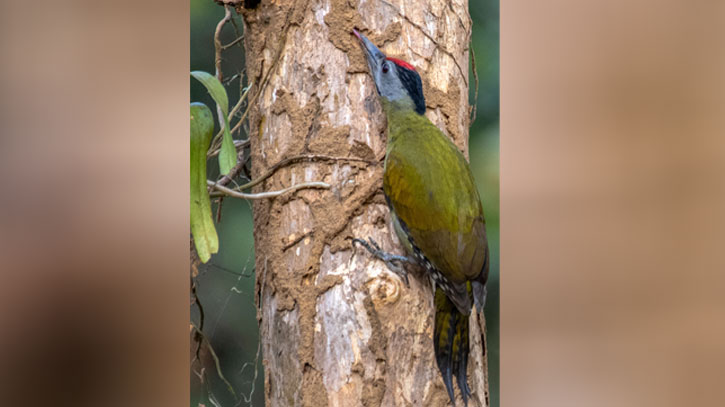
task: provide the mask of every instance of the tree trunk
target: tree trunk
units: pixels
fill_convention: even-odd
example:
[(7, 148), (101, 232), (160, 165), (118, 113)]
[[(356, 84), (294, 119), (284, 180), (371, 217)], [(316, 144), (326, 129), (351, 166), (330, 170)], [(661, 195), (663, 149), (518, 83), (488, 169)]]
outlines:
[[(359, 45), (350, 33), (356, 26), (387, 54), (410, 61), (422, 75), (427, 106), (427, 116), (466, 152), (469, 123), (468, 85), (468, 46), (472, 27), (466, 0), (378, 0), (263, 0), (256, 9), (244, 10), (247, 76), (254, 85), (250, 95), (262, 90), (257, 99), (251, 99), (250, 132), (253, 177), (259, 177), (283, 159), (301, 155), (320, 155), (358, 159), (352, 160), (311, 159), (290, 162), (257, 188), (271, 191), (306, 181), (324, 181), (333, 186), (328, 190), (305, 190), (254, 203), (257, 297), (262, 306), (260, 318), (265, 376), (265, 398), (268, 406), (442, 406), (450, 403), (434, 359), (433, 344), (433, 296), (427, 277), (419, 270), (411, 270), (410, 287), (362, 248), (352, 250), (351, 238), (372, 236), (387, 251), (403, 253), (393, 232), (382, 190), (382, 173), (386, 142), (385, 119)], [(473, 393), (472, 405), (488, 406), (486, 364), (482, 349), (482, 315), (473, 315), (469, 383)]]

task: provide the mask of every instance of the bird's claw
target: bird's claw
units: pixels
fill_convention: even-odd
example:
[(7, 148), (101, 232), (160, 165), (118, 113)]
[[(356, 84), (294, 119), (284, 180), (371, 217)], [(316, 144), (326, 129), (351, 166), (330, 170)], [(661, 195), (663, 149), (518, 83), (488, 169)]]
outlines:
[(393, 262), (401, 262), (399, 263), (411, 262), (408, 257), (385, 252), (379, 246), (370, 236), (367, 241), (357, 238), (352, 239), (353, 247), (356, 242), (360, 244), (368, 250), (371, 254), (384, 262), (388, 268), (404, 280), (406, 287), (409, 287), (409, 283), (408, 274), (403, 267), (398, 266)]

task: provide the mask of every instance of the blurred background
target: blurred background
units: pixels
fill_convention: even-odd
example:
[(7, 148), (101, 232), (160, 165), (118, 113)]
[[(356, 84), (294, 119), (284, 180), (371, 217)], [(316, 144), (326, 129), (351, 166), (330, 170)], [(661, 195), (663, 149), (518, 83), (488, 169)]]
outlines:
[[(501, 3), (501, 255), (505, 284), (501, 285), (501, 401), (503, 406), (606, 407), (723, 407), (722, 381), (725, 363), (725, 258), (722, 239), (725, 228), (725, 2), (669, 0), (511, 0)], [(73, 406), (180, 406), (189, 400), (189, 159), (189, 30), (201, 2), (127, 0), (120, 1), (0, 2), (0, 170), (0, 253), (3, 282), (0, 302), (0, 397), (6, 405)], [(247, 394), (250, 389), (248, 370), (238, 373), (251, 356), (232, 358), (239, 365), (225, 368)], [(240, 249), (232, 264), (218, 263), (237, 274), (249, 255)], [(220, 290), (227, 295), (239, 276), (233, 274)], [(492, 202), (484, 195), (489, 227), (493, 222)], [(237, 319), (251, 312), (251, 305), (238, 305)], [(471, 134), (472, 162), (475, 157), (478, 129)], [(479, 71), (489, 62), (477, 51)], [(476, 25), (474, 39), (488, 26)], [(471, 0), (473, 19), (481, 19)], [(256, 349), (253, 342), (238, 347)]]
[[(225, 376), (238, 392), (252, 394), (250, 402), (242, 405), (260, 406), (264, 404), (262, 363), (257, 363), (256, 382), (254, 364), (259, 341), (254, 300), (254, 266), (253, 225), (250, 205), (241, 200), (226, 198), (222, 206), (222, 221), (218, 226), (220, 250), (207, 264), (202, 265), (197, 280), (197, 293), (205, 313), (204, 331), (220, 359)], [(470, 128), (469, 145), (471, 166), (482, 198), (492, 259), (486, 309), (491, 406), (499, 406), (499, 109), (499, 6), (497, 0), (469, 1), (469, 10), (473, 23), (472, 43), (479, 82), (476, 119)], [(216, 25), (224, 16), (224, 9), (210, 0), (191, 0), (190, 45), (190, 69), (214, 73), (214, 57), (213, 36)], [(245, 63), (242, 48), (234, 47), (224, 53), (222, 70), (228, 78), (241, 71)], [(224, 406), (234, 401), (223, 382), (211, 373), (208, 387)], [(204, 103), (213, 108), (214, 102), (199, 82), (192, 79), (190, 83), (191, 101)], [(203, 395), (200, 382), (192, 371), (191, 384), (191, 400), (194, 405)], [(228, 82), (230, 106), (238, 100), (239, 78)], [(235, 39), (234, 31), (227, 26), (220, 37), (225, 45)], [(472, 69), (469, 73), (471, 86), (469, 101), (475, 102), (474, 76)], [(199, 322), (198, 307), (192, 306), (192, 320)], [(235, 16), (241, 31), (241, 17)], [(210, 164), (215, 165), (216, 161), (211, 159)]]

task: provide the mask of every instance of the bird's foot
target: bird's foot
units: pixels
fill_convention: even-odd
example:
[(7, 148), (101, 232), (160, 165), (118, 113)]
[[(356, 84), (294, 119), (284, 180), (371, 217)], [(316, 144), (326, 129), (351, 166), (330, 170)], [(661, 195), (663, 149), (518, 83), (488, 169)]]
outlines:
[[(368, 250), (371, 254), (384, 262), (388, 268), (403, 279), (407, 287), (409, 287), (408, 272), (402, 267), (402, 263), (411, 263), (413, 262), (409, 257), (385, 252), (378, 245), (370, 236), (367, 241), (357, 238), (352, 239), (353, 248), (357, 242)], [(395, 264), (394, 262), (400, 263), (401, 266)]]

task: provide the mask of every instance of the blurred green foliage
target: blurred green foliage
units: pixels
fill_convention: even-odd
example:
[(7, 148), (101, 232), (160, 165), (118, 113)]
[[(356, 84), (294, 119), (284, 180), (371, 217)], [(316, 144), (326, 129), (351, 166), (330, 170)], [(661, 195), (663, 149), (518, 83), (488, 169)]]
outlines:
[(214, 125), (212, 113), (206, 105), (198, 103), (191, 103), (190, 110), (190, 226), (197, 253), (201, 262), (206, 263), (214, 253), (218, 252), (218, 238), (212, 218), (210, 200), (207, 191), (207, 178), (206, 163), (207, 151), (211, 142)]
[[(249, 402), (243, 399), (240, 405), (264, 406), (263, 371), (259, 361), (256, 381), (254, 363), (258, 345), (258, 331), (254, 301), (254, 259), (251, 206), (245, 201), (226, 198), (220, 211), (223, 221), (217, 227), (220, 243), (219, 253), (213, 256), (209, 264), (201, 266), (197, 290), (205, 312), (204, 332), (211, 342), (219, 358), (226, 377), (240, 394), (248, 395), (254, 384), (254, 392)], [(491, 406), (499, 406), (499, 138), (499, 4), (497, 0), (469, 1), (469, 9), (473, 22), (472, 46), (475, 53), (479, 85), (476, 120), (471, 126), (469, 144), (471, 166), (481, 195), (487, 222), (487, 229), (492, 258), (486, 309)], [(224, 9), (210, 0), (191, 0), (190, 70), (215, 71), (214, 60), (213, 34), (217, 23), (224, 17)], [(222, 70), (228, 79), (243, 69), (244, 61), (241, 49), (235, 46), (224, 54)], [(216, 376), (210, 373), (208, 386), (222, 406), (235, 405), (234, 399)], [(190, 101), (215, 106), (203, 86), (190, 78)], [(196, 376), (192, 374), (191, 404), (196, 406), (202, 393)], [(230, 43), (235, 37), (233, 30), (226, 26), (222, 36), (222, 43)], [(240, 92), (229, 90), (229, 103), (235, 105)], [(224, 84), (230, 89), (239, 89), (239, 78)], [(198, 323), (199, 315), (197, 308), (192, 307), (191, 314), (193, 320)], [(474, 101), (473, 74), (471, 70), (470, 101)], [(218, 170), (210, 159), (211, 177), (217, 176)]]
[(214, 100), (218, 109), (219, 116), (218, 120), (224, 123), (223, 130), (223, 134), (220, 151), (218, 155), (218, 161), (221, 174), (226, 175), (237, 163), (237, 152), (233, 143), (230, 126), (229, 115), (229, 106), (228, 97), (225, 89), (216, 77), (205, 71), (193, 71), (189, 74), (204, 85), (209, 94)]

